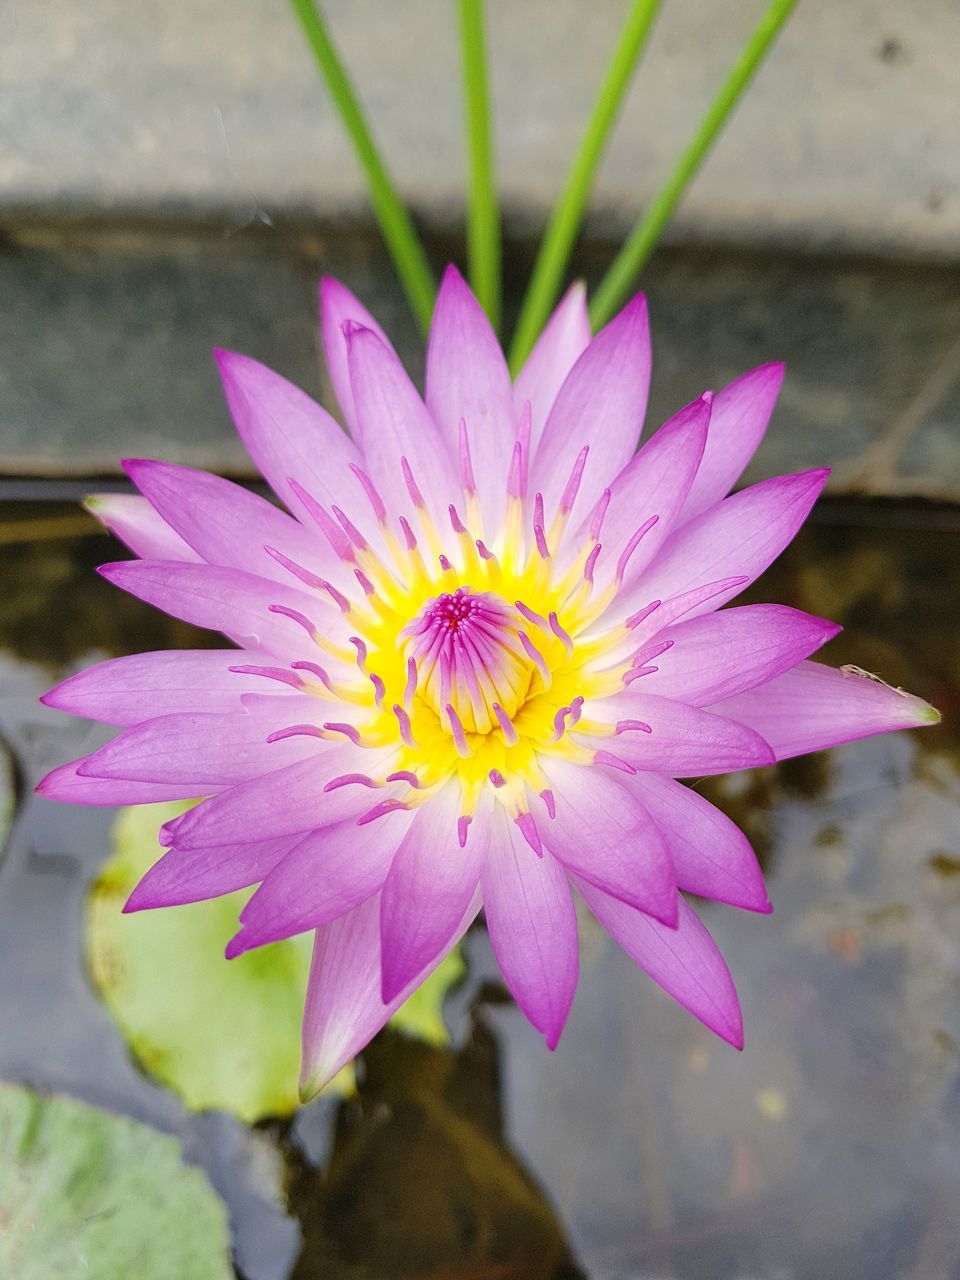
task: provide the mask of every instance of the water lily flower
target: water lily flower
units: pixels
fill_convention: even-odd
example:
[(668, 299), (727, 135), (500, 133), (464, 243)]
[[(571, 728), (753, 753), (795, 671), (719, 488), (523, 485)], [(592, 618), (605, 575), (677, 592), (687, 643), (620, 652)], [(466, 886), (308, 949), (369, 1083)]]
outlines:
[(175, 906), (255, 885), (227, 956), (306, 930), (316, 931), (303, 1031), (303, 1092), (308, 1097), (356, 1054), (461, 937), (481, 908), (507, 988), (552, 1049), (566, 1021), (579, 975), (575, 892), (632, 958), (676, 1000), (726, 1041), (742, 1046), (742, 1015), (726, 964), (684, 893), (763, 913), (771, 909), (755, 856), (736, 825), (680, 780), (748, 768), (880, 732), (935, 722), (930, 705), (874, 680), (808, 661), (839, 628), (824, 620), (775, 603), (723, 608), (789, 544), (822, 489), (826, 470), (778, 477), (727, 496), (762, 437), (782, 380), (782, 365), (766, 364), (684, 407), (637, 449), (647, 402), (651, 354), (645, 301), (638, 296), (592, 340), (581, 287), (563, 299), (514, 384), (485, 315), (457, 271), (449, 268), (436, 301), (422, 399), (377, 322), (344, 286), (327, 279), (321, 289), (324, 354), (347, 431), (303, 392), (249, 357), (217, 353), (229, 408), (249, 453), (287, 510), (206, 472), (154, 460), (125, 462), (140, 496), (101, 496), (92, 507), (140, 558), (103, 566), (107, 580), (184, 621), (224, 633), (236, 647), (122, 656), (73, 675), (44, 697), (47, 705), (122, 728), (104, 748), (51, 772), (38, 789), (56, 801), (111, 805), (205, 797), (159, 833), (166, 851), (135, 889), (126, 910)]

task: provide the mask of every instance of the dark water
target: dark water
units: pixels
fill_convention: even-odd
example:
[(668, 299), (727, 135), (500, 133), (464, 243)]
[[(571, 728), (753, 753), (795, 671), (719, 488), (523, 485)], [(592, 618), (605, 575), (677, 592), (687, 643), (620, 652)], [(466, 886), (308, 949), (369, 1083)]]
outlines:
[(313, 1103), (291, 1124), (247, 1128), (221, 1114), (191, 1116), (132, 1066), (117, 1028), (91, 991), (80, 960), (82, 895), (107, 847), (109, 812), (54, 807), (29, 794), (43, 770), (94, 745), (95, 731), (38, 707), (35, 696), (60, 675), (102, 655), (197, 641), (193, 632), (111, 589), (91, 571), (118, 551), (71, 507), (9, 503), (0, 510), (0, 793), (9, 780), (17, 793), (16, 819), (0, 861), (0, 1078), (68, 1092), (181, 1135), (189, 1158), (204, 1165), (232, 1212), (238, 1266), (247, 1280), (376, 1280), (396, 1276), (440, 1280), (642, 1280), (960, 1280), (960, 526), (956, 512), (881, 506), (825, 507), (751, 597), (784, 601), (835, 618), (848, 628), (824, 654), (832, 663), (855, 662), (934, 701), (945, 714), (939, 729), (880, 738), (703, 787), (745, 827), (765, 862), (776, 913), (767, 919), (710, 904), (704, 917), (726, 953), (743, 999), (748, 1047), (737, 1055), (675, 1007), (594, 927), (584, 923), (581, 989), (559, 1050), (552, 1056), (503, 994), (482, 931), (468, 938), (469, 978), (448, 1004), (454, 1047), (436, 1050), (384, 1033), (367, 1053), (362, 1091), (352, 1103)]

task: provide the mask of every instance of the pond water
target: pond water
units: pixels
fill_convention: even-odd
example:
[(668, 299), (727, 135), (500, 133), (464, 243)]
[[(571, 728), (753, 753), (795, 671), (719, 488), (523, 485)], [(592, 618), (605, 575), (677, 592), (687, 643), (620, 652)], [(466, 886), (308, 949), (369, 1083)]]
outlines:
[(950, 510), (828, 503), (749, 597), (779, 600), (837, 619), (847, 628), (823, 655), (834, 664), (853, 662), (932, 701), (945, 713), (943, 726), (853, 744), (823, 755), (701, 784), (747, 831), (765, 864), (775, 914), (761, 918), (711, 904), (703, 912), (733, 970), (745, 1011), (747, 1046), (741, 1055), (719, 1042), (659, 992), (588, 919), (582, 923), (583, 973), (574, 1009), (557, 1053), (549, 1054), (501, 988), (482, 929), (467, 938), (468, 977), (447, 1001), (452, 1047), (438, 1050), (385, 1031), (364, 1057), (359, 1094), (349, 1102), (321, 1098), (289, 1121), (246, 1127), (224, 1114), (187, 1115), (173, 1093), (152, 1083), (134, 1067), (117, 1026), (94, 993), (81, 960), (84, 893), (108, 849), (109, 811), (56, 807), (31, 794), (43, 771), (94, 746), (102, 732), (44, 709), (35, 698), (58, 677), (101, 656), (197, 642), (195, 633), (110, 588), (92, 570), (119, 553), (76, 508), (56, 501), (0, 505), (0, 832), (6, 832), (0, 866), (0, 1079), (63, 1091), (177, 1134), (230, 1207), (237, 1269), (248, 1280), (537, 1280), (960, 1280), (960, 537), (960, 516)]

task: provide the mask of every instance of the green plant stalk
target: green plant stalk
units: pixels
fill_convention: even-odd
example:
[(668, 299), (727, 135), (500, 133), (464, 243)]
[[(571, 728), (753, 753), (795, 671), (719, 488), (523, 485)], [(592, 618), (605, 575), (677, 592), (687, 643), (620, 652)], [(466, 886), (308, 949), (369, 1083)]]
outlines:
[(594, 331), (606, 323), (625, 300), (686, 189), (796, 4), (797, 0), (772, 0), (677, 164), (628, 238), (601, 282), (590, 304), (590, 318)]
[(423, 332), (428, 331), (436, 293), (435, 281), (424, 250), (409, 213), (399, 195), (373, 138), (349, 77), (329, 34), (326, 23), (314, 0), (290, 0), (291, 6), (300, 23), (366, 177), (372, 203), (380, 228), (412, 310)]
[(464, 90), (465, 121), (469, 162), (469, 190), (467, 232), (468, 265), (471, 284), (494, 329), (499, 328), (501, 304), (501, 258), (500, 217), (493, 171), (493, 149), (484, 19), (484, 0), (460, 0), (460, 21)]
[(522, 305), (510, 351), (511, 368), (516, 372), (532, 348), (558, 295), (573, 246), (579, 232), (595, 173), (626, 92), (643, 51), (661, 0), (634, 0), (623, 27), (562, 193), (551, 215)]

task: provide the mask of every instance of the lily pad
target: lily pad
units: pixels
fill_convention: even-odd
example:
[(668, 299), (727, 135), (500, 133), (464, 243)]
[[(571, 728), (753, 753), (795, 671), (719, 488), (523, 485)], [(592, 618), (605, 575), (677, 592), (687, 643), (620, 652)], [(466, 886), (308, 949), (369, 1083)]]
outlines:
[[(251, 892), (246, 890), (209, 901), (173, 908), (123, 915), (121, 909), (132, 888), (158, 856), (156, 837), (159, 827), (189, 806), (179, 803), (131, 807), (120, 812), (112, 833), (114, 850), (89, 893), (86, 952), (93, 979), (142, 1068), (176, 1090), (189, 1110), (223, 1109), (250, 1123), (265, 1117), (291, 1114), (298, 1106), (300, 1025), (312, 947), (312, 934), (301, 935), (225, 960), (224, 947), (237, 928), (237, 918)], [(395, 1015), (393, 1026), (438, 1045), (447, 1039), (441, 1013), (444, 994), (463, 972), (463, 960), (454, 952)], [(326, 1088), (348, 1094), (354, 1088), (353, 1067), (348, 1065)]]
[(128, 1118), (110, 1114), (62, 1096), (43, 1097), (19, 1086), (0, 1085), (0, 1275), (21, 1280), (83, 1277), (92, 1280), (232, 1280), (226, 1210), (201, 1170), (183, 1165), (179, 1142)]

